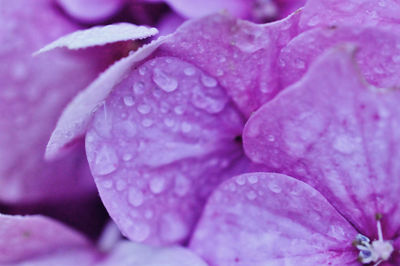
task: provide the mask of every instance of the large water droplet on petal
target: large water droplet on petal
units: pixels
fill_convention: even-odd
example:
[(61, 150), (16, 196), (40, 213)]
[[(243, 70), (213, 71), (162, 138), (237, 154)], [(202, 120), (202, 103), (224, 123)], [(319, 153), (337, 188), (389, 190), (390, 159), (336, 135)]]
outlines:
[(153, 81), (163, 90), (167, 92), (171, 92), (177, 89), (178, 85), (178, 81), (174, 78), (169, 76), (159, 68), (155, 68), (153, 72)]
[(102, 175), (106, 175), (111, 173), (115, 171), (118, 165), (118, 158), (116, 153), (114, 149), (107, 145), (104, 145), (97, 154), (95, 160), (93, 167), (93, 171), (95, 174)]

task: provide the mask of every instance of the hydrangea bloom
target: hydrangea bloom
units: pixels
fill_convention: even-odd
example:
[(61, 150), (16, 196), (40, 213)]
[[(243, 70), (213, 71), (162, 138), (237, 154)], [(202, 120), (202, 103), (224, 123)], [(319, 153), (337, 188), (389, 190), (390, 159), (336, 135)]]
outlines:
[(244, 133), (244, 143), (246, 152), (253, 161), (264, 164), (274, 171), (292, 176), (297, 179), (277, 174), (256, 173), (239, 176), (225, 183), (212, 196), (191, 242), (191, 247), (209, 261), (211, 265), (280, 265), (284, 264), (311, 265), (323, 264), (338, 265), (358, 265), (357, 259), (366, 264), (371, 262), (383, 265), (398, 265), (398, 249), (399, 212), (397, 207), (399, 183), (396, 146), (398, 141), (400, 111), (398, 107), (399, 92), (391, 89), (379, 89), (365, 82), (354, 64), (353, 48), (346, 46), (331, 50), (318, 59), (303, 78), (257, 111), (247, 122)]

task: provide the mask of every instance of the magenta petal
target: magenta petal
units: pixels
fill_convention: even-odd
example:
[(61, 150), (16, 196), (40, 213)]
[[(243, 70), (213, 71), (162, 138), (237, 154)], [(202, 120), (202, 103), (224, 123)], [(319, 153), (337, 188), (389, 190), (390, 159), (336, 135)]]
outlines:
[(357, 234), (356, 230), (333, 208), (321, 194), (306, 184), (293, 178), (284, 175), (267, 173), (251, 173), (234, 177), (221, 185), (210, 198), (200, 221), (191, 240), (190, 247), (211, 265), (315, 265), (358, 265), (357, 254), (352, 246), (352, 241)]
[(277, 59), (281, 48), (285, 46), (297, 33), (297, 23), (301, 13), (300, 11), (283, 20), (274, 23), (261, 25), (233, 18), (226, 15), (215, 15), (186, 23), (160, 47), (158, 53), (161, 55), (176, 56), (193, 64), (207, 72), (217, 79), (245, 115), (249, 115), (264, 103), (273, 98), (279, 90), (279, 74), (276, 69)]
[(120, 82), (123, 78), (130, 70), (136, 64), (151, 54), (163, 41), (162, 37), (156, 41), (144, 46), (130, 56), (123, 58), (110, 67), (95, 80), (85, 89), (72, 100), (65, 109), (60, 117), (47, 145), (45, 155), (47, 159), (53, 159), (57, 157), (66, 150), (80, 137), (86, 133), (87, 127), (91, 120), (94, 111), (110, 93), (113, 87)]
[(104, 103), (96, 112), (92, 123), (86, 136), (86, 146), (89, 163), (103, 201), (109, 212), (124, 234), (132, 240), (160, 244), (180, 242), (188, 237), (205, 201), (211, 190), (231, 173), (231, 166), (241, 159), (243, 155), (240, 143), (234, 139), (241, 134), (244, 122), (242, 116), (215, 79), (209, 76), (197, 67), (180, 59), (169, 57), (157, 57), (141, 65), (116, 87)]
[(61, 17), (53, 7), (51, 1), (45, 1), (16, 0), (0, 6), (0, 24), (5, 26), (0, 28), (0, 43), (1, 47), (0, 60), (0, 113), (4, 114), (0, 118), (0, 200), (15, 204), (23, 202), (33, 204), (34, 202), (51, 199), (64, 199), (70, 197), (77, 197), (96, 190), (88, 168), (82, 145), (77, 147), (71, 152), (69, 157), (50, 163), (44, 162), (43, 157), (46, 144), (50, 134), (63, 108), (78, 91), (85, 86), (104, 69), (109, 60), (97, 54), (78, 52), (72, 55), (66, 51), (55, 51), (36, 57), (32, 57), (32, 52), (64, 34), (74, 31), (78, 28)]
[(339, 0), (335, 1), (329, 0), (308, 0), (304, 8), (300, 23), (301, 28), (306, 29), (312, 28), (316, 26), (329, 26), (341, 24), (371, 26), (395, 26), (400, 23), (400, 19), (398, 15), (400, 12), (400, 3), (396, 0)]
[[(0, 264), (15, 265), (11, 263), (28, 263), (25, 265), (72, 265), (67, 262), (79, 262), (79, 265), (91, 265), (94, 261), (96, 257), (96, 253), (87, 240), (78, 233), (68, 228), (61, 224), (43, 216), (12, 216), (0, 214)], [(51, 262), (55, 264), (48, 264)]]
[(400, 211), (398, 207), (398, 193), (400, 186), (398, 163), (400, 154), (395, 147), (399, 145), (400, 113), (399, 105), (400, 97), (399, 91), (387, 89), (377, 89), (366, 83), (361, 77), (355, 66), (353, 51), (347, 47), (333, 49), (316, 60), (302, 80), (287, 89), (273, 101), (263, 106), (249, 119), (244, 131), (244, 144), (246, 152), (253, 161), (263, 163), (277, 171), (289, 174), (307, 182), (319, 191), (354, 225), (365, 234), (376, 237), (376, 214), (383, 214), (384, 232), (386, 238), (391, 239), (400, 227)]
[(397, 87), (400, 83), (400, 77), (396, 74), (400, 72), (400, 51), (397, 46), (400, 42), (400, 35), (393, 32), (382, 30), (376, 27), (368, 27), (364, 28), (356, 27), (345, 27), (342, 26), (333, 28), (318, 28), (304, 32), (293, 39), (286, 47), (282, 49), (279, 59), (279, 65), (281, 76), (281, 83), (282, 87), (287, 87), (300, 79), (307, 70), (309, 65), (328, 48), (338, 43), (349, 42), (356, 44), (358, 49), (355, 59), (358, 64), (362, 74), (368, 82), (376, 86), (383, 87)]
[(123, 4), (125, 0), (56, 0), (65, 11), (71, 16), (76, 19), (80, 21), (87, 22), (96, 22), (104, 20), (114, 15)]
[(251, 9), (252, 5), (252, 0), (204, 0), (200, 1), (196, 0), (165, 0), (176, 12), (185, 17), (190, 18), (200, 17), (214, 13), (224, 11), (228, 11), (234, 16), (243, 18), (247, 16)]

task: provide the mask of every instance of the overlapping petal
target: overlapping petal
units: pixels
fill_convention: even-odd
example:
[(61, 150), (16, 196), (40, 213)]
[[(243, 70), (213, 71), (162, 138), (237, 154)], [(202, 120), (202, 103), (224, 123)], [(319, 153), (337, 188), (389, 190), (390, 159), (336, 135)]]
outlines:
[(399, 121), (400, 111), (398, 103), (400, 98), (399, 91), (391, 89), (379, 89), (368, 84), (357, 70), (352, 50), (347, 46), (328, 51), (312, 65), (304, 77), (273, 100), (258, 110), (249, 120), (244, 130), (244, 144), (246, 152), (253, 161), (265, 164), (279, 172), (289, 174), (306, 182), (314, 187), (361, 232), (377, 238), (375, 215), (381, 214), (385, 239), (391, 239), (398, 233), (400, 212), (397, 202), (400, 185), (398, 164), (399, 154), (395, 147), (399, 145)]
[(251, 173), (237, 176), (225, 182), (217, 188), (209, 200), (191, 241), (190, 248), (200, 255), (211, 265), (302, 265), (358, 265), (355, 251), (351, 244), (357, 232), (328, 202), (322, 195), (307, 184), (285, 175), (268, 173)]

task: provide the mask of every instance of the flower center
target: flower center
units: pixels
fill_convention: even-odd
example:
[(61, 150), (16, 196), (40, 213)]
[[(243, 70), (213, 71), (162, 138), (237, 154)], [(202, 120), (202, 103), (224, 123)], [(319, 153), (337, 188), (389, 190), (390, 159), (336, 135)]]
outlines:
[(371, 242), (369, 238), (361, 234), (358, 234), (353, 244), (359, 251), (358, 260), (364, 264), (375, 263), (374, 266), (380, 265), (378, 264), (389, 259), (394, 249), (392, 243), (392, 241), (384, 240), (383, 237), (380, 219), (381, 219), (381, 215), (377, 215), (377, 223), (378, 239)]

